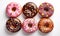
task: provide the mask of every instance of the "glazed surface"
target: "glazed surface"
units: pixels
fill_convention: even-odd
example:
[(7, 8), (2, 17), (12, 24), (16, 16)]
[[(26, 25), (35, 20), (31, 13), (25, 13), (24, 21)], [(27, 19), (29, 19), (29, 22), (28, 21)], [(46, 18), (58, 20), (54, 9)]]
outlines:
[(8, 30), (8, 31), (12, 32), (16, 32), (20, 30), (21, 28), (21, 21), (19, 19), (15, 18), (11, 18), (9, 19), (8, 19), (6, 23), (6, 27)]
[(13, 17), (13, 18), (17, 17), (21, 14), (22, 10), (21, 6), (20, 6), (16, 3), (15, 2), (11, 2), (11, 3), (7, 5), (6, 9), (6, 13), (8, 17)]
[(26, 32), (31, 33), (35, 32), (38, 28), (37, 24), (34, 19), (30, 18), (29, 18), (25, 20), (22, 25), (23, 25), (23, 30)]
[(37, 14), (38, 10), (36, 4), (32, 2), (30, 2), (26, 3), (23, 7), (23, 13), (27, 18), (31, 18), (35, 16)]
[(54, 14), (54, 10), (53, 6), (49, 3), (46, 2), (42, 3), (39, 7), (39, 12), (41, 16), (47, 18), (45, 17), (49, 18), (48, 17), (52, 16), (53, 12)]
[(52, 20), (48, 18), (41, 18), (41, 19), (38, 24), (38, 27), (41, 32), (46, 33), (51, 32), (52, 31), (54, 26)]

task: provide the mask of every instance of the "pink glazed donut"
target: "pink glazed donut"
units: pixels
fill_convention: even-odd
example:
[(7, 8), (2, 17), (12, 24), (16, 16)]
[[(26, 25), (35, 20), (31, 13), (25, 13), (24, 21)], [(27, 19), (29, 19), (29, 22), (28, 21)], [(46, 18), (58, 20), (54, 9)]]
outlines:
[(31, 18), (29, 18), (25, 20), (22, 25), (23, 27), (22, 28), (25, 32), (30, 33), (31, 33), (35, 32), (38, 28), (37, 24), (35, 20)]
[(22, 6), (20, 6), (16, 3), (15, 2), (11, 2), (11, 3), (7, 5), (6, 9), (6, 13), (8, 17), (12, 17), (13, 18), (18, 17), (21, 13), (21, 9), (22, 11), (21, 7)]
[(39, 7), (39, 13), (42, 17), (47, 18), (51, 17), (52, 16), (54, 12), (54, 8), (53, 5), (47, 2), (42, 3)]

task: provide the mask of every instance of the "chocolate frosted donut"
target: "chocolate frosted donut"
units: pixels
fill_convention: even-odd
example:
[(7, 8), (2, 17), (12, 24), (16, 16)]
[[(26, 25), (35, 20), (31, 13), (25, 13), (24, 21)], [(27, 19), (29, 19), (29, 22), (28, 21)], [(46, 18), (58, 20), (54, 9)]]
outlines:
[(7, 20), (9, 21), (6, 22), (6, 27), (8, 30), (8, 31), (12, 32), (16, 32), (20, 30), (21, 28), (21, 21), (19, 19), (15, 18), (11, 18)]
[(43, 3), (39, 6), (39, 12), (42, 17), (49, 17), (53, 14), (54, 10), (53, 6), (49, 3), (45, 3), (47, 2)]
[(31, 18), (35, 16), (37, 14), (38, 10), (36, 4), (33, 3), (33, 2), (30, 2), (26, 3), (23, 7), (23, 13), (27, 18)]
[(52, 20), (47, 18), (43, 18), (39, 21), (38, 26), (39, 30), (44, 33), (47, 33), (52, 31), (54, 26)]

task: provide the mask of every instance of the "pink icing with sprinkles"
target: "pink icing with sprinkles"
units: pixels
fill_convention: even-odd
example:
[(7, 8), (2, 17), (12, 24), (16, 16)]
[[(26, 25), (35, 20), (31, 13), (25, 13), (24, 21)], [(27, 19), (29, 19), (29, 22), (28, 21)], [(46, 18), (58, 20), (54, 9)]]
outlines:
[[(21, 13), (21, 6), (20, 6), (16, 3), (15, 2), (11, 2), (11, 3), (7, 5), (6, 12), (8, 17), (16, 17), (20, 15)], [(14, 6), (16, 8), (14, 12), (12, 9)]]
[[(37, 23), (34, 19), (30, 18), (29, 18), (25, 20), (22, 25), (23, 25), (23, 30), (26, 32), (31, 33), (35, 32), (38, 28)], [(29, 27), (28, 24), (31, 23), (32, 25), (32, 27)]]

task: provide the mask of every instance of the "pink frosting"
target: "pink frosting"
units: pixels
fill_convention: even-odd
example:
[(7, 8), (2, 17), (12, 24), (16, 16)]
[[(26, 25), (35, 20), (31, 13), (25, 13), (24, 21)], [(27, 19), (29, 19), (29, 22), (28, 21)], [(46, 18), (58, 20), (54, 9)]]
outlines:
[[(38, 28), (37, 24), (35, 20), (31, 18), (29, 18), (25, 20), (22, 25), (23, 25), (23, 30), (26, 32), (31, 33), (35, 32)], [(32, 25), (32, 27), (29, 27), (28, 24), (31, 23)]]
[[(16, 17), (20, 15), (21, 13), (21, 6), (20, 6), (14, 2), (11, 2), (11, 3), (7, 5), (6, 12), (8, 17)], [(17, 9), (14, 11), (12, 11), (13, 6), (14, 7)]]

